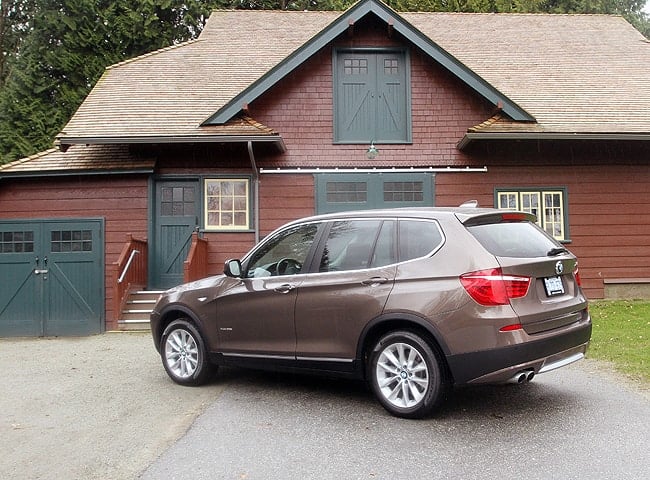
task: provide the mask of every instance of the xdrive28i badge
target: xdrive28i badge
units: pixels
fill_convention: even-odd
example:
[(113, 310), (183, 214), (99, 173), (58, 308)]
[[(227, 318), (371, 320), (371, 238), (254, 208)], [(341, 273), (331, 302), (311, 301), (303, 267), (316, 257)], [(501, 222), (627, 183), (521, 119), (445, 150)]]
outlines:
[(564, 267), (562, 261), (558, 261), (555, 265), (555, 273), (559, 275), (563, 273)]

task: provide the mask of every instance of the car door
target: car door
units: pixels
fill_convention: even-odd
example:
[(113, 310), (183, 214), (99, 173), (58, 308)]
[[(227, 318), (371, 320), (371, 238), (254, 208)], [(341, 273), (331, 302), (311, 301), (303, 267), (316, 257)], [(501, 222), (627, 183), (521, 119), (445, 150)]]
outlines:
[(243, 273), (241, 279), (234, 279), (220, 292), (217, 301), (217, 327), (221, 351), (227, 354), (250, 355), (288, 358), (295, 359), (296, 337), (294, 319), (294, 312), (298, 289), (306, 276), (302, 269), (308, 262), (318, 228), (318, 224), (310, 223), (290, 227), (276, 233), (260, 244), (243, 262)]
[(353, 219), (332, 222), (329, 229), (316, 254), (316, 258), (320, 258), (315, 272), (304, 277), (297, 294), (296, 311), (297, 358), (303, 360), (351, 362), (355, 357), (358, 340), (361, 332), (367, 323), (381, 314), (393, 285), (396, 270), (395, 221), (378, 219)]

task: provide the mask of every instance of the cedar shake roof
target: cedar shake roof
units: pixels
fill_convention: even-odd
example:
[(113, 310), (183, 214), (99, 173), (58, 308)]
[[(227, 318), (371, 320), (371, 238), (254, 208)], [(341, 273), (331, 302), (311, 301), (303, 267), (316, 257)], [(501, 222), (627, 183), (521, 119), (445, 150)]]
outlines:
[(11, 176), (45, 176), (68, 175), (79, 173), (87, 174), (148, 173), (152, 173), (156, 162), (153, 158), (136, 156), (130, 153), (128, 145), (73, 145), (65, 153), (54, 148), (29, 157), (0, 166), (0, 178)]
[[(206, 137), (235, 135), (263, 136), (278, 135), (274, 131), (260, 124), (238, 124), (239, 132), (232, 124), (232, 120), (221, 126), (202, 126), (203, 122), (235, 96), (299, 47), (334, 19), (331, 13), (310, 12), (249, 11), (238, 10), (213, 12), (198, 40), (161, 50), (109, 67), (84, 102), (58, 137), (63, 144), (77, 138), (124, 139), (139, 139), (169, 137), (199, 141)], [(258, 48), (261, 38), (269, 48)]]
[[(468, 136), (521, 134), (555, 138), (573, 134), (610, 135), (650, 134), (650, 42), (621, 17), (604, 15), (406, 13), (397, 14), (375, 0), (365, 0), (349, 9), (361, 15), (393, 13), (406, 38), (432, 55), (432, 62), (450, 59), (452, 72), (469, 85), (476, 77), (512, 105), (510, 112), (520, 110), (529, 121), (515, 121), (505, 112), (477, 126), (468, 126)], [(165, 139), (173, 141), (217, 141), (214, 137), (280, 138), (276, 132), (249, 119), (230, 115), (230, 111), (241, 112), (246, 99), (255, 99), (281, 79), (281, 68), (302, 57), (340, 19), (346, 19), (347, 12), (237, 11), (214, 11), (198, 40), (165, 49), (109, 67), (93, 90), (58, 137), (59, 143), (132, 143)], [(224, 122), (214, 121), (219, 112), (225, 112)]]
[[(414, 26), (434, 39), (437, 43), (535, 117), (537, 125), (518, 125), (521, 131), (538, 131), (558, 133), (650, 133), (650, 42), (621, 17), (604, 15), (492, 14), (435, 14), (412, 13), (404, 15)], [(506, 120), (493, 124), (491, 131), (512, 131), (514, 126)]]

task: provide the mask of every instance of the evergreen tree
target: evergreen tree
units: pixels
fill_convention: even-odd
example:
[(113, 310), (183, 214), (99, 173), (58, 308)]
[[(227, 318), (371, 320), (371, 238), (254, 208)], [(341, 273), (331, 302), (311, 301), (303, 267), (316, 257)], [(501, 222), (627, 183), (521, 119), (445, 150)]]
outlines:
[[(52, 140), (73, 114), (108, 65), (148, 52), (196, 37), (200, 32), (213, 6), (218, 6), (218, 1), (142, 0), (135, 2), (127, 0), (34, 0), (30, 6), (27, 2), (8, 2), (2, 1), (2, 12), (10, 12), (2, 18), (15, 22), (8, 27), (11, 33), (2, 44), (5, 76), (0, 96), (0, 164), (52, 147)], [(17, 22), (18, 16), (11, 17), (12, 10), (20, 13), (21, 24)], [(26, 14), (26, 4), (30, 7), (30, 15)]]

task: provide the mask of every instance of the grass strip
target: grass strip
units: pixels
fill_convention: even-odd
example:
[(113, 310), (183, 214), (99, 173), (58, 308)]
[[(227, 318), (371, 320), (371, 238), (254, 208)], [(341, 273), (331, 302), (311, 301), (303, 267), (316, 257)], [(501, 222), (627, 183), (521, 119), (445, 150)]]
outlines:
[(636, 380), (650, 383), (650, 302), (639, 300), (618, 300), (614, 301), (590, 301), (590, 309), (593, 325), (592, 339), (588, 353), (588, 357), (612, 363), (616, 370)]

